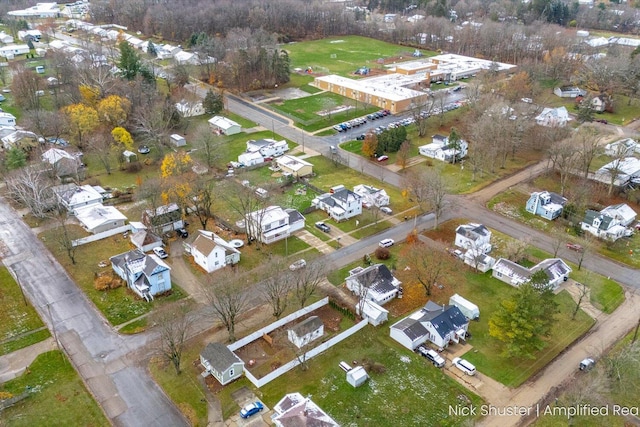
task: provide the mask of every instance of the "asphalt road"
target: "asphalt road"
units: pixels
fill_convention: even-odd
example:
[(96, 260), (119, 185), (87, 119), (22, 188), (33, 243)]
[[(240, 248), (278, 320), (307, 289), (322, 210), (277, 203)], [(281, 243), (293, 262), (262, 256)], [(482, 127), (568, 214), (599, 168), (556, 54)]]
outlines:
[(137, 365), (128, 355), (147, 346), (153, 334), (122, 336), (113, 331), (84, 294), (70, 278), (63, 268), (5, 200), (0, 197), (0, 250), (5, 266), (13, 272), (24, 292), (48, 327), (52, 331), (83, 378), (87, 386), (114, 425), (129, 426), (184, 426), (188, 425), (179, 411), (149, 376), (144, 368)]

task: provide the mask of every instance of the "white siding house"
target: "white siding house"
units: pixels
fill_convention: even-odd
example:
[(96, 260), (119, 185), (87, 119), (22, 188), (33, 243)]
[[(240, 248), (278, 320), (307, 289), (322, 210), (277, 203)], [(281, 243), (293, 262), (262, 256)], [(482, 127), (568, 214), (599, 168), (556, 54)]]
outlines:
[(341, 185), (332, 188), (331, 192), (320, 195), (312, 200), (312, 205), (328, 213), (335, 221), (345, 221), (362, 213), (362, 197)]
[(210, 273), (227, 265), (237, 264), (240, 260), (240, 252), (223, 239), (214, 233), (202, 230), (200, 230), (200, 234), (191, 245), (191, 254), (194, 258), (194, 261), (208, 273)]
[(324, 333), (324, 325), (321, 319), (317, 316), (311, 316), (291, 328), (287, 332), (289, 341), (293, 343), (296, 347), (301, 348), (313, 341), (321, 337)]

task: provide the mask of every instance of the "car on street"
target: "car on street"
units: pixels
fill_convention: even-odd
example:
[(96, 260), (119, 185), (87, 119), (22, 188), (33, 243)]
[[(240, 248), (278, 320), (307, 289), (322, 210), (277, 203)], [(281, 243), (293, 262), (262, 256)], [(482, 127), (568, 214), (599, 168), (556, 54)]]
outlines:
[(140, 145), (142, 146), (139, 146), (137, 151), (141, 154), (147, 154), (150, 152), (150, 148), (149, 147), (145, 145)]
[(240, 414), (241, 418), (245, 419), (250, 417), (251, 416), (260, 412), (264, 409), (264, 407), (262, 403), (258, 401), (252, 403), (247, 405), (240, 410)]
[(583, 251), (583, 247), (580, 245), (575, 243), (569, 242), (567, 242), (566, 245), (567, 249), (569, 249), (577, 252), (581, 252)]
[(394, 242), (395, 243), (393, 239), (387, 238), (389, 239), (384, 239), (379, 242), (379, 247), (383, 248), (387, 248), (393, 246)]
[(608, 121), (605, 119), (596, 119), (595, 121), (599, 123), (606, 124), (604, 125), (608, 124)]
[(476, 369), (474, 365), (464, 359), (457, 357), (452, 360), (453, 365), (463, 372), (467, 375), (472, 376), (476, 374)]
[(360, 134), (362, 135), (358, 135), (356, 138), (356, 140), (364, 140), (366, 138), (366, 134)]
[(445, 359), (436, 352), (435, 350), (426, 348), (425, 346), (419, 346), (417, 350), (423, 356), (433, 363), (436, 367), (440, 368), (445, 366)]
[(583, 371), (587, 371), (591, 370), (594, 366), (595, 365), (595, 361), (593, 358), (589, 357), (582, 360), (579, 365), (579, 370)]
[(382, 162), (387, 160), (390, 158), (386, 155), (381, 155), (383, 156), (379, 156), (377, 159), (378, 162)]
[(154, 254), (160, 258), (160, 259), (164, 259), (168, 257), (168, 253), (161, 247), (154, 247), (153, 250)]
[(305, 260), (303, 259), (301, 259), (296, 261), (289, 266), (289, 268), (291, 271), (295, 271), (303, 268), (306, 267), (307, 264)]
[(380, 211), (388, 215), (392, 215), (393, 213), (392, 209), (386, 206), (382, 206), (384, 207), (380, 207)]
[(184, 239), (188, 237), (189, 235), (188, 230), (187, 232), (186, 228), (180, 228), (176, 230), (176, 232), (177, 234)]
[(329, 233), (330, 231), (330, 227), (326, 224), (323, 222), (316, 222), (315, 225), (315, 227), (322, 231), (326, 233)]

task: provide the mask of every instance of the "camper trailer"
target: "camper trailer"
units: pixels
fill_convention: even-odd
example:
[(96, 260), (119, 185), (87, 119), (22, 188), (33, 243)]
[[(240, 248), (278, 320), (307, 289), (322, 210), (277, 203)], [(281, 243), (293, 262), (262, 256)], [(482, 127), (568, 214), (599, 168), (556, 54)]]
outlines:
[(454, 294), (454, 295), (450, 297), (449, 304), (457, 307), (462, 313), (466, 317), (471, 320), (478, 319), (480, 314), (478, 306), (467, 300), (458, 294)]

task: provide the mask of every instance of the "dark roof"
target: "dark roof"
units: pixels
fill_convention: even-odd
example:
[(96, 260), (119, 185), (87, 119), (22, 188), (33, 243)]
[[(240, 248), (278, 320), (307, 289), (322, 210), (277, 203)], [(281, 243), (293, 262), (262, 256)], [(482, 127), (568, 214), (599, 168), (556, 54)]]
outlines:
[(361, 196), (357, 194), (352, 191), (345, 188), (338, 190), (333, 193), (332, 196), (334, 199), (343, 201), (344, 203), (348, 203), (352, 201), (353, 199), (357, 200), (361, 199)]
[(473, 224), (465, 224), (461, 225), (456, 228), (456, 233), (464, 236), (471, 239), (475, 240), (479, 236), (488, 236), (490, 232), (484, 225), (480, 224)]
[(124, 268), (125, 264), (128, 262), (140, 259), (146, 257), (146, 254), (139, 249), (133, 249), (133, 250), (113, 256), (109, 259), (113, 264), (121, 268)]
[(592, 210), (587, 210), (583, 222), (590, 225), (593, 225), (593, 221), (597, 218), (600, 218), (601, 222), (599, 229), (601, 230), (606, 230), (610, 228), (611, 223), (614, 218), (610, 217), (606, 215), (603, 215), (599, 212)]
[(312, 316), (292, 327), (291, 330), (295, 332), (298, 337), (302, 337), (320, 328), (323, 324), (322, 320), (317, 316)]
[(401, 331), (408, 337), (413, 341), (418, 338), (425, 336), (428, 332), (424, 326), (417, 320), (408, 317), (393, 325), (392, 327)]
[(357, 280), (359, 284), (379, 293), (383, 294), (398, 289), (393, 284), (394, 276), (385, 264), (376, 264), (366, 268), (352, 276)]
[(548, 192), (548, 193), (550, 197), (550, 202), (556, 204), (562, 205), (563, 206), (567, 203), (567, 199), (559, 194), (552, 192)]
[(468, 320), (456, 306), (451, 305), (441, 306), (430, 301), (429, 300), (422, 310), (424, 314), (420, 320), (422, 322), (430, 322), (442, 337), (450, 332), (454, 332), (464, 325), (468, 324)]
[(305, 219), (303, 215), (298, 211), (294, 209), (285, 209), (285, 214), (286, 212), (289, 216), (289, 224), (293, 224), (294, 223)]
[(217, 342), (213, 342), (208, 344), (201, 353), (202, 358), (209, 362), (214, 370), (221, 373), (232, 367), (236, 363), (243, 363), (242, 360), (225, 345)]

